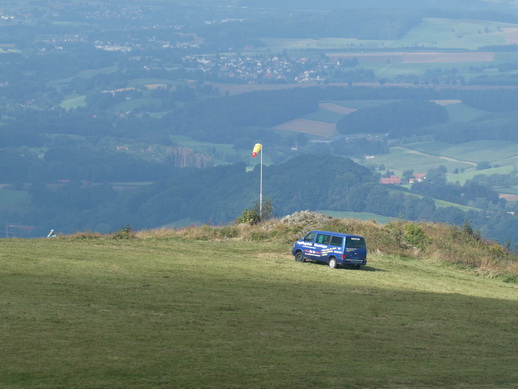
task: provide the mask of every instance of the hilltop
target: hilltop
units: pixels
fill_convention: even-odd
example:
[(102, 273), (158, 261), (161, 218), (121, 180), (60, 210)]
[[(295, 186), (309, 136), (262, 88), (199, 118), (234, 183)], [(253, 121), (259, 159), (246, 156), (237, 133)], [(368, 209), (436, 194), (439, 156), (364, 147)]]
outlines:
[[(178, 387), (289, 388), (429, 387), (516, 388), (516, 317), (518, 298), (516, 259), (502, 247), (482, 240), (473, 231), (445, 225), (399, 222), (384, 225), (347, 219), (333, 219), (320, 214), (299, 212), (285, 218), (254, 225), (249, 224), (135, 231), (128, 228), (109, 234), (81, 233), (49, 239), (1, 239), (0, 244), (2, 291), (0, 378), (3, 388), (92, 388), (169, 388)], [(293, 239), (315, 227), (364, 233), (370, 248), (369, 264), (360, 270), (330, 268), (322, 264), (295, 262), (290, 252)]]
[(132, 239), (139, 240), (174, 239), (212, 241), (263, 242), (272, 242), (278, 244), (290, 244), (311, 230), (325, 230), (362, 235), (366, 238), (370, 255), (403, 257), (436, 262), (471, 271), (490, 278), (498, 278), (511, 283), (518, 282), (518, 257), (507, 248), (496, 242), (485, 239), (467, 223), (461, 227), (441, 223), (417, 222), (397, 220), (384, 225), (373, 220), (365, 221), (349, 218), (336, 218), (318, 212), (300, 211), (279, 219), (271, 219), (255, 225), (246, 223), (217, 226), (206, 225), (181, 228), (164, 228), (136, 231), (127, 226), (112, 234), (80, 233), (62, 237), (66, 239)]

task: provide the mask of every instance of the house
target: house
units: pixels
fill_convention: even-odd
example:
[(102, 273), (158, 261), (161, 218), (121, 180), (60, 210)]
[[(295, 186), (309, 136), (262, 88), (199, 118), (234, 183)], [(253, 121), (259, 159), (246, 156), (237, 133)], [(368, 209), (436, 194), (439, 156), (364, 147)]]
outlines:
[(426, 178), (426, 174), (422, 173), (413, 173), (413, 178), (411, 178), (409, 179), (409, 183), (412, 184), (416, 182), (423, 182)]
[(389, 178), (381, 178), (380, 181), (381, 184), (401, 184), (401, 178), (394, 175), (393, 175)]

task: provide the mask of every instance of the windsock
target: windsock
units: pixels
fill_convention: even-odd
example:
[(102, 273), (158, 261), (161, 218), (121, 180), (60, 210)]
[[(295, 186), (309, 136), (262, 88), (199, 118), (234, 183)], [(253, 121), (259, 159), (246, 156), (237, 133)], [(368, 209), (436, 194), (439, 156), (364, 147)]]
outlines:
[(260, 143), (256, 143), (258, 144), (255, 144), (254, 149), (253, 147), (252, 157), (255, 158), (261, 150), (262, 149), (262, 145)]

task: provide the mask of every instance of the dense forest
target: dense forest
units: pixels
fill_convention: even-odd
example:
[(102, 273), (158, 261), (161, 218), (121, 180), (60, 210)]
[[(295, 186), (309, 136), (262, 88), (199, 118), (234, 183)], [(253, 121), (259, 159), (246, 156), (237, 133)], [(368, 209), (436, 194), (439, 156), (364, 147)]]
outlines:
[[(435, 221), (461, 225), (468, 222), (476, 229), (483, 231), (486, 237), (513, 243), (516, 239), (511, 232), (518, 228), (517, 220), (506, 213), (505, 204), (484, 180), (482, 175), (478, 181), (469, 181), (463, 185), (447, 183), (440, 168), (430, 172), (430, 180), (425, 183), (415, 183), (410, 190), (380, 185), (378, 174), (346, 158), (338, 157), (321, 158), (315, 155), (305, 154), (284, 163), (264, 168), (264, 196), (271, 200), (274, 207), (274, 214), (283, 215), (303, 209), (324, 209), (340, 211), (368, 212), (396, 218)], [(25, 215), (15, 215), (24, 224), (36, 219), (47, 221), (45, 226), (51, 226), (63, 233), (70, 233), (86, 229), (103, 232), (114, 231), (128, 224), (139, 229), (156, 227), (180, 220), (189, 220), (211, 224), (231, 223), (248, 207), (258, 200), (259, 180), (259, 169), (257, 165), (253, 172), (246, 172), (246, 166), (242, 163), (202, 169), (175, 169), (169, 178), (141, 188), (129, 191), (117, 191), (110, 185), (95, 184), (84, 187), (79, 183), (64, 183), (59, 191), (41, 183), (30, 186), (31, 204)], [(479, 211), (474, 210), (466, 212), (454, 207), (441, 208), (436, 205), (433, 198), (469, 205), (480, 206)], [(1, 217), (15, 217), (7, 212), (2, 212)], [(42, 227), (35, 233), (44, 234), (46, 227)]]
[(336, 127), (338, 132), (344, 134), (367, 133), (386, 133), (391, 138), (399, 138), (414, 135), (416, 129), (447, 121), (448, 114), (445, 108), (429, 101), (415, 100), (389, 103), (377, 107), (361, 109), (346, 116), (337, 123)]

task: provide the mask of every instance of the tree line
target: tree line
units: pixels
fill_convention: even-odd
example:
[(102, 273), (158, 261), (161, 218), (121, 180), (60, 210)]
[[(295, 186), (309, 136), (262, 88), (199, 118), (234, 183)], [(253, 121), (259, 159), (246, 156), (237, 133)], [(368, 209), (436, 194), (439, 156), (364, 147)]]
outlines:
[[(0, 213), (0, 220), (16, 220), (19, 224), (36, 225), (35, 234), (43, 234), (49, 225), (65, 234), (83, 230), (110, 232), (129, 224), (136, 229), (155, 228), (182, 220), (191, 220), (198, 223), (226, 224), (233, 221), (259, 199), (259, 166), (249, 173), (244, 163), (229, 165), (203, 169), (185, 168), (173, 170), (169, 177), (138, 189), (121, 191), (108, 184), (88, 185), (82, 188), (80, 183), (63, 184), (59, 188), (55, 185), (35, 184), (30, 187), (31, 202), (29, 207), (23, 212), (4, 211)], [(483, 232), (486, 237), (514, 244), (516, 237), (509, 237), (509, 232), (504, 228), (518, 227), (518, 221), (507, 213), (508, 207), (484, 181), (468, 181), (465, 185), (447, 184), (443, 181), (439, 171), (431, 184), (414, 184), (411, 191), (379, 184), (379, 174), (346, 158), (338, 157), (326, 157), (307, 154), (301, 155), (281, 164), (264, 167), (264, 197), (271, 199), (276, 215), (281, 216), (305, 209), (318, 210), (368, 212), (386, 216), (411, 220), (426, 220), (461, 225), (467, 221)], [(437, 207), (433, 198), (442, 199), (479, 207), (480, 211), (472, 210), (467, 212), (455, 207)]]

